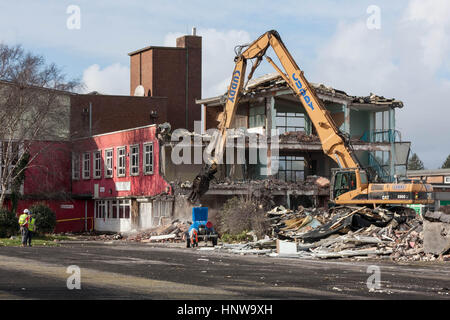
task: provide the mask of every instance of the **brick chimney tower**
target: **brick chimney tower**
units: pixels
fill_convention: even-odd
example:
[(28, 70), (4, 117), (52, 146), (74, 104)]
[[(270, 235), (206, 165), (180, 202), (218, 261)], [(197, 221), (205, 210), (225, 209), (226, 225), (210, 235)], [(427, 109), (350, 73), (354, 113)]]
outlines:
[(180, 37), (176, 39), (176, 47), (163, 47), (151, 46), (129, 53), (130, 59), (130, 95), (134, 95), (137, 87), (140, 85), (144, 88), (144, 96), (161, 97), (167, 97), (167, 111), (168, 119), (172, 126), (172, 129), (183, 128), (193, 131), (194, 127), (194, 121), (201, 121), (201, 107), (194, 102), (201, 97), (202, 46), (202, 38), (196, 35), (196, 29), (193, 27), (193, 34)]

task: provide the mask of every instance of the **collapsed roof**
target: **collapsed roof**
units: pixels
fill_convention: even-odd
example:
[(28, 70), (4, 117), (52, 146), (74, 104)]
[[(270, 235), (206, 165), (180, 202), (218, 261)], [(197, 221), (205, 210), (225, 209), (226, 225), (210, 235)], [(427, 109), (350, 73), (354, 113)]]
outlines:
[[(368, 96), (353, 96), (349, 95), (344, 91), (327, 86), (323, 84), (309, 82), (321, 99), (322, 98), (331, 97), (346, 101), (350, 104), (359, 105), (374, 105), (395, 108), (403, 108), (403, 102), (399, 100), (387, 98), (370, 93)], [(249, 98), (256, 95), (277, 92), (285, 90), (288, 90), (293, 93), (292, 89), (287, 84), (285, 80), (277, 73), (270, 73), (254, 79), (249, 80), (244, 89), (241, 99)], [(199, 104), (214, 105), (221, 104), (225, 104), (227, 92), (224, 95), (195, 101)]]

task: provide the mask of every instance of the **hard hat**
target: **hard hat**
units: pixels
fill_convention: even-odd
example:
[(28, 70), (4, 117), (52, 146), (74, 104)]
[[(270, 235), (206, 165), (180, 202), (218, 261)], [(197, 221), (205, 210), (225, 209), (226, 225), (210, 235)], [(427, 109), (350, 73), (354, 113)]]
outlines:
[(28, 209), (24, 209), (23, 213), (29, 214), (30, 212)]

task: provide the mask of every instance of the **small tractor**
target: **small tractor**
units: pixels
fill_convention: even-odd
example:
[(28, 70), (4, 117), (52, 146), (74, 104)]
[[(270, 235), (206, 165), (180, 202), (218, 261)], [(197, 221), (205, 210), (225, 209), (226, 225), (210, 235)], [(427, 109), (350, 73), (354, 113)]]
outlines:
[(192, 207), (192, 220), (193, 222), (189, 229), (186, 233), (186, 247), (188, 248), (198, 246), (198, 242), (202, 240), (206, 242), (211, 241), (213, 246), (217, 245), (218, 235), (214, 229), (212, 223), (208, 219), (208, 207)]

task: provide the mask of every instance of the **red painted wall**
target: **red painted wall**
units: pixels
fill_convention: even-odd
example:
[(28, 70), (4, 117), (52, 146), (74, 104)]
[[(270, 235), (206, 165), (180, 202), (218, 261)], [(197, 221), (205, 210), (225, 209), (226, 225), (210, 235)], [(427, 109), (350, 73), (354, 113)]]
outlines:
[[(26, 172), (24, 183), (24, 199), (19, 200), (17, 214), (18, 215), (34, 204), (42, 202), (49, 206), (55, 213), (58, 221), (55, 232), (80, 232), (85, 230), (85, 206), (87, 202), (87, 214), (89, 218), (93, 218), (94, 212), (94, 203), (93, 199), (83, 200), (76, 199), (66, 200), (56, 200), (63, 194), (94, 196), (94, 183), (104, 188), (104, 192), (99, 192), (99, 198), (152, 196), (168, 191), (169, 185), (159, 173), (159, 145), (156, 135), (156, 125), (144, 127), (99, 135), (88, 138), (75, 140), (71, 142), (33, 142), (30, 149), (30, 153), (32, 157), (36, 155)], [(153, 175), (143, 175), (143, 143), (153, 142)], [(139, 176), (130, 176), (130, 145), (139, 145)], [(126, 146), (126, 172), (125, 177), (117, 177), (117, 147)], [(113, 148), (113, 178), (104, 178), (105, 149)], [(91, 156), (90, 166), (91, 170), (91, 179), (82, 179), (82, 156), (83, 152), (90, 152)], [(92, 151), (101, 150), (102, 159), (101, 164), (101, 179), (93, 179), (94, 162)], [(80, 180), (72, 180), (72, 150), (80, 155)], [(116, 182), (130, 182), (130, 191), (116, 191)], [(93, 219), (88, 219), (88, 231), (92, 228)], [(11, 203), (7, 200), (6, 205), (11, 209)], [(35, 199), (48, 199), (46, 200), (33, 200)]]
[[(168, 184), (159, 173), (159, 146), (158, 141), (155, 135), (156, 129), (156, 125), (100, 135), (80, 140), (73, 141), (73, 146), (74, 152), (78, 153), (80, 157), (80, 180), (72, 180), (72, 193), (82, 195), (94, 195), (94, 185), (98, 183), (99, 189), (104, 187), (104, 192), (99, 192), (99, 198), (106, 198), (132, 196), (153, 196), (165, 192), (169, 186)], [(153, 174), (149, 175), (144, 175), (143, 170), (143, 143), (153, 142)], [(130, 176), (130, 146), (139, 144), (139, 176)], [(126, 164), (125, 177), (117, 177), (117, 147), (126, 146)], [(105, 149), (113, 148), (113, 178), (105, 178), (104, 171), (105, 165)], [(90, 152), (91, 156), (90, 166), (91, 168), (91, 179), (83, 179), (82, 174), (83, 152)], [(94, 161), (93, 160), (93, 151), (101, 150), (101, 178), (97, 179), (93, 178)], [(130, 182), (130, 191), (116, 191), (116, 182)]]
[(71, 157), (70, 142), (65, 142), (33, 141), (30, 146), (30, 165), (25, 172), (24, 187), (24, 195), (44, 195), (47, 197), (53, 194), (62, 193), (70, 193), (71, 185)]
[[(16, 215), (19, 216), (25, 208), (29, 208), (35, 204), (44, 203), (48, 206), (55, 212), (57, 223), (55, 230), (56, 233), (67, 232), (81, 232), (85, 231), (85, 200), (71, 200), (66, 200), (68, 201), (58, 200), (20, 200), (18, 204), (18, 209)], [(87, 210), (88, 222), (87, 226), (88, 230), (92, 230), (93, 217), (94, 209), (92, 200), (87, 200)], [(64, 220), (71, 220), (69, 221), (62, 221)]]

